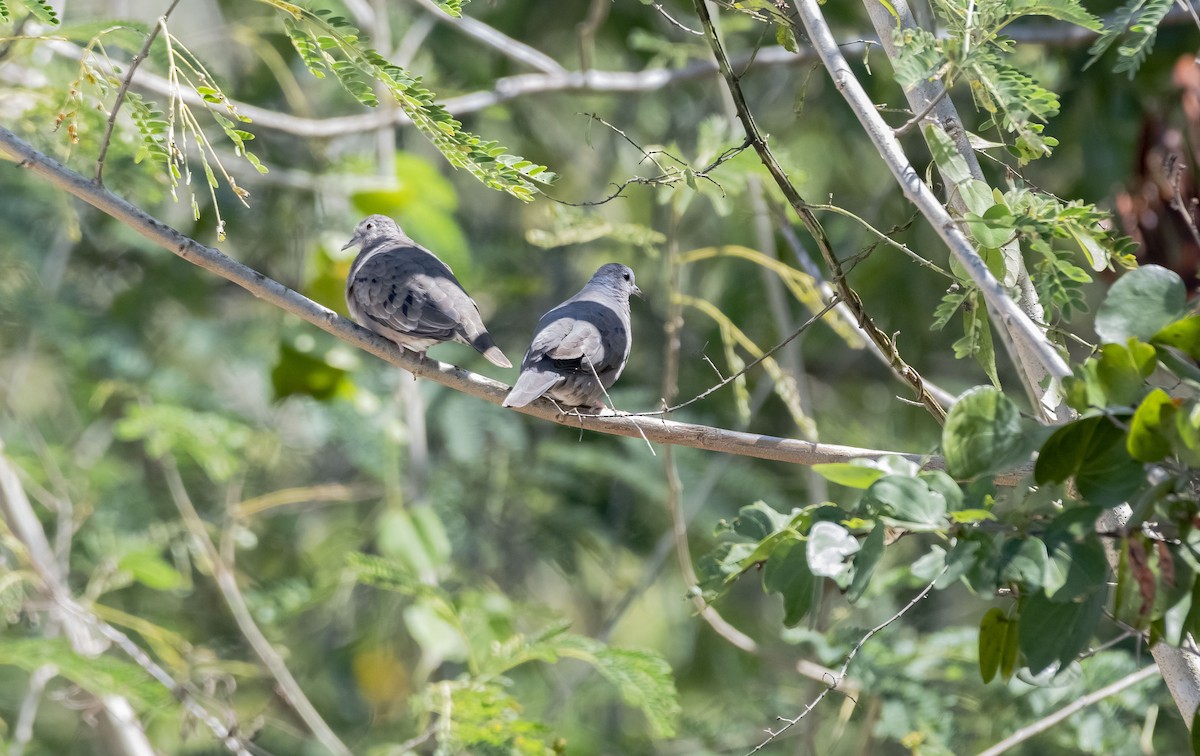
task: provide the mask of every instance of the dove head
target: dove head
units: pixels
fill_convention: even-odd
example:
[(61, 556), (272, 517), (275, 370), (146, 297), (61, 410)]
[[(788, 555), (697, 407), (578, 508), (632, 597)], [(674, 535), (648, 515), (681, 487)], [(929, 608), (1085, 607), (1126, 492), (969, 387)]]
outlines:
[(626, 265), (614, 263), (609, 263), (600, 267), (589, 282), (589, 286), (593, 285), (602, 286), (615, 292), (627, 298), (631, 294), (642, 296), (642, 292), (636, 284), (633, 271)]
[(356, 245), (363, 249), (371, 246), (378, 241), (389, 239), (403, 239), (407, 237), (394, 220), (384, 215), (375, 214), (367, 217), (357, 225), (352, 237), (342, 248), (343, 250)]

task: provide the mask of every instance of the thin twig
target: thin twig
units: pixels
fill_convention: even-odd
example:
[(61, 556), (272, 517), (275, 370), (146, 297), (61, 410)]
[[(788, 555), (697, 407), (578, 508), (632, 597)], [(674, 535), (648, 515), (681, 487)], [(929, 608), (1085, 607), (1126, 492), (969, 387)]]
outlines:
[(713, 607), (709, 604), (698, 587), (699, 581), (692, 563), (687, 535), (687, 522), (681, 507), (681, 485), (673, 457), (673, 449), (667, 446), (662, 457), (668, 485), (667, 503), (672, 519), (672, 531), (675, 549), (683, 578), (693, 602), (702, 619), (721, 637), (734, 646), (748, 653), (756, 654), (760, 651), (758, 645), (754, 640), (731, 624)]
[(277, 683), (286, 702), (293, 708), (324, 747), (336, 756), (350, 756), (351, 752), (340, 740), (310, 702), (279, 654), (255, 622), (237, 584), (236, 578), (221, 557), (204, 524), (189, 497), (173, 457), (166, 455), (160, 460), (171, 496), (187, 529), (208, 559), (211, 572), (241, 632)]
[(456, 29), (465, 35), (483, 43), (508, 58), (548, 74), (558, 74), (565, 73), (566, 69), (554, 59), (542, 52), (503, 33), (491, 26), (468, 16), (454, 17), (447, 14), (431, 0), (411, 0), (429, 13), (434, 18)]
[(52, 664), (46, 664), (36, 668), (30, 676), (27, 689), (21, 705), (8, 752), (8, 756), (22, 756), (25, 748), (31, 740), (33, 735), (33, 726), (46, 684), (57, 674), (57, 668)]
[(913, 116), (910, 120), (893, 130), (894, 135), (898, 137), (902, 136), (910, 131), (918, 125), (940, 104), (943, 98), (947, 97), (949, 90), (943, 87), (940, 92), (932, 99), (928, 103), (923, 110)]
[[(614, 411), (618, 411), (616, 406), (603, 383), (600, 379), (594, 364), (589, 360), (585, 360), (586, 363), (609, 405)], [(653, 456), (657, 456), (654, 448), (639, 425), (634, 420), (634, 425), (637, 429), (642, 439)], [(627, 416), (631, 413), (620, 413)]]
[(634, 413), (629, 413), (633, 416), (657, 416), (666, 415), (684, 408), (704, 399), (731, 383), (778, 352), (802, 334), (831, 310), (835, 309), (840, 302), (839, 296), (835, 293), (823, 308), (795, 329), (790, 335), (736, 372), (722, 379), (716, 384), (690, 399), (681, 403), (659, 410)]
[[(703, 168), (696, 170), (691, 168), (687, 162), (664, 150), (647, 150), (639, 144), (624, 131), (594, 113), (583, 113), (589, 118), (602, 124), (620, 136), (643, 155), (643, 161), (648, 160), (659, 170), (658, 175), (650, 177), (635, 176), (615, 185), (616, 189), (608, 195), (598, 200), (574, 202), (559, 199), (546, 195), (550, 199), (560, 204), (575, 207), (589, 207), (603, 205), (622, 196), (625, 189), (633, 185), (667, 186), (688, 180), (687, 171), (691, 169), (692, 175), (695, 179), (705, 180), (724, 192), (720, 185), (711, 175), (716, 169), (751, 146), (749, 138), (740, 145), (727, 148)], [(679, 164), (681, 168), (672, 167), (666, 168), (656, 159), (655, 154), (664, 156)]]
[[(663, 455), (663, 468), (667, 484), (667, 505), (672, 521), (671, 534), (682, 577), (699, 615), (718, 635), (736, 647), (748, 653), (758, 653), (758, 645), (754, 640), (726, 621), (716, 609), (709, 605), (699, 588), (699, 582), (692, 561), (688, 539), (688, 519), (683, 511), (682, 498), (682, 486), (674, 459), (672, 447), (666, 446)], [(677, 395), (682, 307), (678, 294), (682, 287), (682, 266), (679, 261), (677, 233), (678, 213), (672, 205), (671, 224), (666, 248), (665, 261), (668, 284), (672, 293), (670, 308), (664, 326), (664, 361), (662, 391), (664, 403), (668, 403)]]
[(673, 26), (689, 34), (697, 36), (703, 36), (703, 32), (691, 28), (676, 19), (666, 11), (662, 3), (658, 2), (652, 2), (651, 7), (656, 11)]
[(749, 752), (752, 754), (760, 751), (783, 733), (798, 723), (820, 703), (829, 692), (837, 688), (845, 679), (849, 666), (858, 653), (872, 637), (902, 617), (929, 594), (934, 587), (936, 581), (932, 581), (907, 604), (890, 617), (867, 632), (855, 645), (848, 654), (837, 674), (813, 701), (808, 704), (803, 711), (794, 718), (778, 717), (777, 721), (785, 723), (778, 729), (767, 729), (768, 737)]
[(94, 629), (98, 633), (124, 652), (134, 662), (171, 693), (178, 700), (189, 715), (207, 726), (228, 750), (239, 756), (251, 756), (247, 746), (236, 733), (236, 728), (228, 727), (196, 700), (193, 693), (186, 684), (177, 681), (124, 633), (100, 619), (64, 593), (54, 597), (58, 604)]
[(1177, 212), (1188, 229), (1194, 242), (1200, 247), (1200, 231), (1197, 227), (1193, 209), (1187, 205), (1180, 188), (1183, 174), (1187, 167), (1178, 156), (1173, 154), (1167, 158), (1165, 167), (1167, 182), (1172, 190), (1172, 195), (1169, 201), (1169, 206)]
[(831, 272), (834, 283), (838, 288), (842, 299), (854, 313), (857, 321), (866, 333), (890, 359), (894, 369), (911, 387), (916, 396), (938, 423), (944, 423), (946, 413), (939, 401), (926, 389), (919, 373), (904, 361), (893, 341), (869, 317), (861, 300), (846, 281), (839, 261), (824, 230), (809, 204), (805, 201), (774, 155), (757, 124), (716, 30), (705, 0), (694, 0), (694, 5), (726, 85), (746, 134), (764, 166), (815, 241)]
[(156, 23), (152, 27), (142, 48), (131, 60), (125, 76), (117, 92), (114, 103), (107, 122), (105, 131), (99, 148), (94, 179), (97, 184), (103, 184), (102, 178), (106, 155), (110, 144), (117, 116), (134, 76), (135, 72), (148, 55), (151, 48), (170, 15), (181, 0), (173, 0)]
[(260, 515), (276, 508), (306, 503), (355, 501), (379, 496), (379, 488), (373, 485), (337, 484), (316, 485), (282, 489), (244, 500), (230, 507), (230, 516), (235, 519), (244, 519)]
[(1157, 665), (1151, 665), (1126, 676), (1121, 679), (1076, 700), (1036, 722), (1021, 728), (1008, 737), (984, 751), (980, 752), (979, 756), (996, 756), (1048, 729), (1087, 707), (1147, 679), (1160, 675)]

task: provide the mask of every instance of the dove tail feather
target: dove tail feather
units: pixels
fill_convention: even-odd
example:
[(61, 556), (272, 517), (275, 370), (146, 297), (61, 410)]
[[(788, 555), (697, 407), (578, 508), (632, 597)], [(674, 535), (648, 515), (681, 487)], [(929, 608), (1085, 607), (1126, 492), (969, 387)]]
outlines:
[(503, 407), (523, 407), (540, 397), (562, 380), (561, 376), (552, 373), (533, 370), (524, 370), (503, 402)]
[(494, 345), (481, 352), (487, 360), (501, 368), (511, 368), (512, 364), (499, 348)]
[(478, 351), (489, 361), (501, 368), (511, 368), (512, 364), (495, 343), (488, 331), (484, 330), (472, 339), (465, 338), (460, 332), (458, 339), (468, 344)]

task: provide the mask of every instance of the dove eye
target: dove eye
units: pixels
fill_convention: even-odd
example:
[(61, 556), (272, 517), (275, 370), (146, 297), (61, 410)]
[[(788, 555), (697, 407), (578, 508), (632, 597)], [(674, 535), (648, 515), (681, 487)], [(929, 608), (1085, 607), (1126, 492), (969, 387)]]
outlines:
[(623, 276), (624, 280), (629, 281), (631, 280), (631, 277), (629, 273), (624, 273)]

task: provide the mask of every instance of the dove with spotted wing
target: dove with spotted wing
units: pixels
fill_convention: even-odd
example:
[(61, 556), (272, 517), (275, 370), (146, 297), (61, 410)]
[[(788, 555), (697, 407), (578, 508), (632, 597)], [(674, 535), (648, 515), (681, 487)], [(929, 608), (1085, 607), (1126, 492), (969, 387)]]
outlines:
[(541, 396), (546, 396), (566, 406), (598, 410), (604, 407), (602, 398), (624, 370), (631, 348), (630, 294), (642, 294), (635, 283), (633, 271), (625, 265), (610, 263), (601, 267), (578, 293), (546, 313), (537, 324), (531, 345), (523, 361), (519, 378), (503, 403), (507, 408), (524, 406)]
[(361, 249), (352, 265), (347, 279), (346, 298), (350, 313), (359, 324), (424, 358), (427, 349), (434, 344), (453, 341), (471, 346), (496, 366), (507, 368), (512, 366), (486, 329), (476, 303), (465, 291), (447, 264), (407, 236), (392, 218), (372, 214), (359, 223), (344, 249), (357, 245)]

